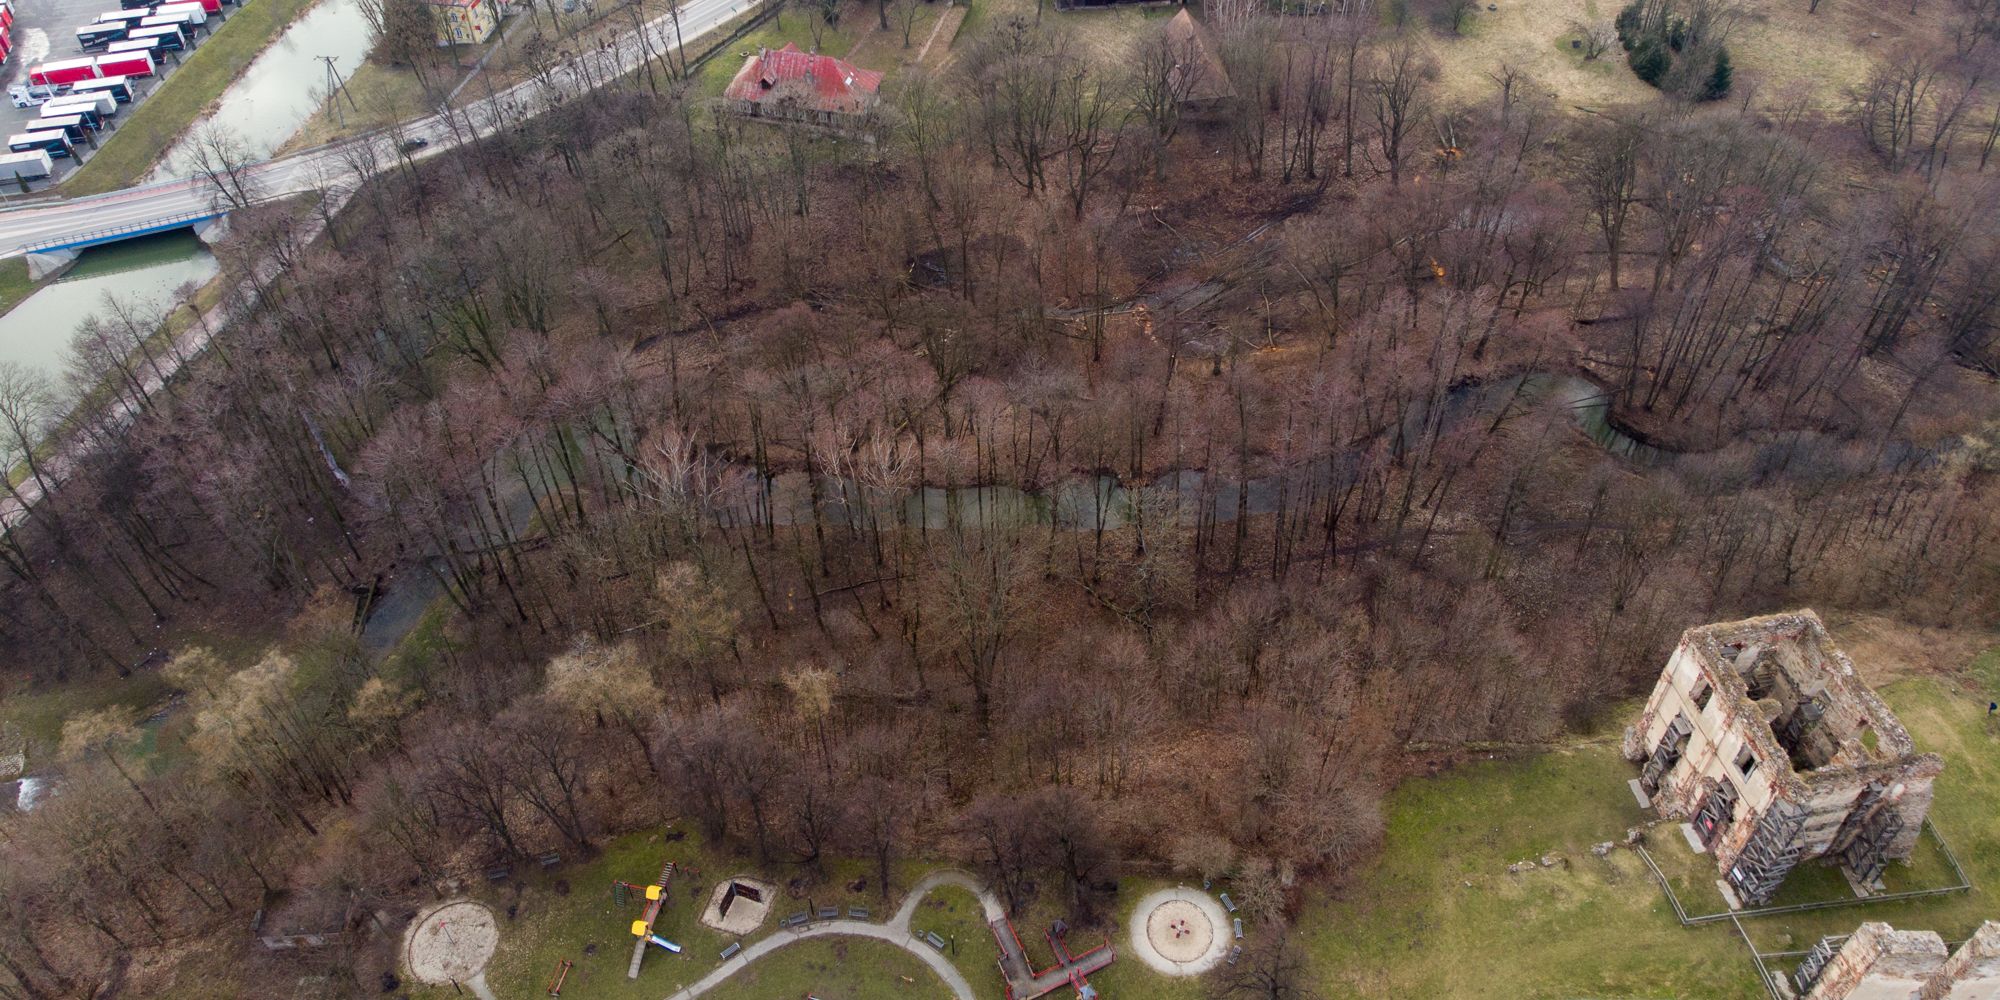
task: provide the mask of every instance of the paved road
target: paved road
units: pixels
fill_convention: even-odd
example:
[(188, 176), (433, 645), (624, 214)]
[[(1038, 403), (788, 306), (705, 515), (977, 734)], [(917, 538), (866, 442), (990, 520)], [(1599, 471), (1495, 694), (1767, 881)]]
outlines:
[(919, 939), (911, 929), (912, 916), (923, 897), (938, 886), (955, 885), (973, 892), (980, 900), (988, 923), (1005, 914), (997, 897), (969, 875), (954, 870), (931, 873), (912, 887), (896, 913), (885, 923), (846, 919), (817, 922), (797, 930), (779, 930), (745, 947), (743, 951), (694, 984), (671, 994), (666, 1000), (694, 1000), (760, 958), (796, 942), (824, 936), (845, 936), (871, 938), (905, 949), (924, 961), (953, 991), (958, 1000), (976, 1000), (970, 984), (941, 952)]
[[(364, 164), (390, 165), (403, 142), (421, 138), (430, 144), (415, 154), (423, 158), (550, 110), (638, 69), (644, 62), (709, 33), (753, 6), (756, 0), (688, 0), (681, 9), (678, 35), (671, 15), (655, 19), (638, 31), (624, 32), (600, 48), (575, 55), (543, 74), (445, 113), (426, 115), (396, 127), (246, 167), (247, 187), (260, 200), (350, 185), (369, 171)], [(107, 194), (15, 207), (0, 212), (0, 259), (20, 255), (33, 244), (78, 237), (92, 232), (136, 226), (147, 222), (210, 212), (216, 207), (215, 184), (198, 176), (150, 183)]]

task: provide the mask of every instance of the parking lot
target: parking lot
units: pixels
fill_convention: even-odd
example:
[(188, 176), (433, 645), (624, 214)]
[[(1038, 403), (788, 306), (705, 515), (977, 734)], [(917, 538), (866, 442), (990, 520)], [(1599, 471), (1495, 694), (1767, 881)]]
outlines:
[[(16, 19), (12, 27), (13, 49), (4, 67), (0, 67), (0, 90), (26, 81), (31, 68), (44, 62), (77, 58), (93, 53), (84, 53), (76, 43), (75, 28), (93, 21), (99, 13), (120, 9), (118, 0), (12, 0)], [(15, 135), (40, 116), (40, 107), (15, 108), (11, 101), (0, 100), (0, 135)], [(135, 90), (148, 93), (176, 68), (176, 60), (192, 54), (192, 50), (167, 54), (150, 80), (135, 81)], [(55, 175), (50, 181), (58, 180), (78, 166), (78, 158), (54, 160)], [(119, 105), (117, 115), (106, 124), (113, 129), (131, 113), (133, 105)], [(89, 146), (80, 144), (77, 149), (84, 159), (92, 153)], [(197, 47), (208, 38), (206, 29), (195, 38)], [(144, 100), (143, 93), (135, 94), (135, 103)], [(217, 26), (212, 17), (208, 29)], [(47, 182), (36, 182), (36, 188)]]

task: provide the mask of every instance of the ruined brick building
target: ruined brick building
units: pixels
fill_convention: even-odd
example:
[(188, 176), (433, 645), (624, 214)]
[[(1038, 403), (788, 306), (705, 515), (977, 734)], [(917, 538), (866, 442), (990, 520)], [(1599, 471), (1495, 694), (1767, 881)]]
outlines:
[(1804, 1000), (2000, 1000), (2000, 923), (1988, 921), (1952, 953), (1935, 931), (1899, 931), (1884, 922), (1863, 923), (1852, 936), (1822, 939), (1783, 988)]
[(1878, 697), (1864, 685), (1817, 615), (1808, 610), (1693, 628), (1685, 632), (1636, 725), (1626, 733), (1626, 756), (1642, 764), (1640, 786), (1664, 817), (1689, 821), (1743, 906), (1767, 903), (1796, 864), (1815, 857), (1841, 864), (1860, 885), (1876, 883), (1887, 861), (1910, 857), (1932, 798), (1932, 783), (1943, 767), (1938, 755), (1917, 753), (1908, 734)]

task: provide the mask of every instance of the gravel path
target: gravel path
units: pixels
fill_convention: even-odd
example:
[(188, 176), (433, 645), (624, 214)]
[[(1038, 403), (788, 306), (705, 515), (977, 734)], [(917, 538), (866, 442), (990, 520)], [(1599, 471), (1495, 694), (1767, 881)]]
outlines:
[(815, 922), (797, 929), (777, 931), (751, 944), (696, 983), (671, 994), (666, 1000), (691, 1000), (714, 988), (758, 959), (800, 940), (837, 935), (875, 939), (899, 947), (917, 956), (944, 980), (959, 1000), (976, 1000), (970, 984), (944, 955), (914, 935), (909, 927), (917, 906), (931, 890), (947, 884), (967, 889), (979, 898), (987, 921), (998, 919), (1004, 912), (999, 899), (971, 876), (957, 871), (940, 871), (925, 877), (910, 889), (898, 910), (888, 921), (880, 923), (853, 919), (839, 919)]

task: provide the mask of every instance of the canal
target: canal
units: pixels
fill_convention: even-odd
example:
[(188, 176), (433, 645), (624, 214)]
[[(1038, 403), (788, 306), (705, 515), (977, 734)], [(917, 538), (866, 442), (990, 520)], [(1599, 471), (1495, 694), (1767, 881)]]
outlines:
[(80, 323), (103, 310), (109, 297), (128, 304), (140, 314), (165, 311), (181, 296), (176, 292), (186, 286), (189, 291), (208, 282), (219, 271), (215, 258), (191, 231), (183, 230), (87, 250), (63, 276), (34, 293), (0, 319), (0, 362), (13, 362), (59, 377), (63, 370), (71, 339)]

